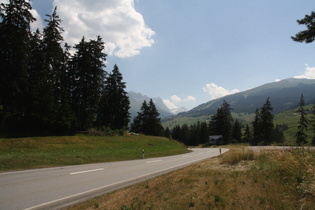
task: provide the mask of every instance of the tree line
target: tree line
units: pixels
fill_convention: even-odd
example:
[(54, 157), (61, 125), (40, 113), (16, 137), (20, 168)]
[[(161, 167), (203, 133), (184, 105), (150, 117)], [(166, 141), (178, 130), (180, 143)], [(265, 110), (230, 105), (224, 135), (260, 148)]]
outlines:
[[(283, 143), (285, 139), (284, 133), (288, 128), (288, 124), (274, 124), (273, 108), (268, 97), (266, 101), (261, 108), (257, 108), (255, 114), (253, 122), (244, 125), (238, 120), (233, 118), (231, 112), (232, 108), (226, 101), (218, 108), (216, 113), (212, 115), (209, 122), (199, 122), (190, 126), (186, 124), (181, 126), (177, 125), (170, 131), (166, 128), (165, 136), (170, 136), (175, 139), (180, 141), (187, 145), (193, 146), (202, 144), (205, 145), (209, 144), (209, 136), (214, 135), (222, 135), (223, 139), (223, 144), (238, 143), (248, 143), (252, 145), (270, 145), (276, 143)], [(315, 105), (312, 110), (313, 114), (311, 121), (306, 116), (306, 112), (303, 107), (304, 105), (304, 97), (301, 95), (298, 112), (300, 115), (298, 130), (295, 136), (296, 138), (296, 144), (300, 145), (307, 144), (307, 134), (305, 133), (309, 126), (312, 126), (314, 130), (314, 136), (312, 140), (312, 144), (315, 145)]]
[(62, 34), (63, 30), (56, 7), (51, 15), (46, 15), (46, 25), (41, 33), (38, 29), (35, 33), (30, 30), (30, 23), (36, 20), (30, 12), (32, 8), (30, 2), (23, 0), (12, 0), (7, 4), (1, 3), (0, 8), (0, 68), (0, 129), (1, 133), (8, 133), (61, 134), (86, 130), (92, 127), (107, 127), (111, 129), (126, 129), (130, 119), (129, 109), (130, 102), (125, 90), (126, 86), (117, 64), (110, 73), (104, 71), (106, 58), (104, 43), (99, 35), (95, 39), (87, 40), (83, 37), (79, 43), (72, 47), (65, 43)]

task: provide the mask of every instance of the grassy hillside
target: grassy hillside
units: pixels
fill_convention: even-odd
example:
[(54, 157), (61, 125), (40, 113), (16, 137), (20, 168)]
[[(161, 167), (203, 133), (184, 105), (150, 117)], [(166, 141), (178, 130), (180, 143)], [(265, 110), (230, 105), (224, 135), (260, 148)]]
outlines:
[[(274, 123), (277, 124), (287, 124), (289, 128), (288, 130), (284, 132), (285, 137), (286, 141), (285, 143), (288, 144), (294, 144), (296, 139), (295, 135), (298, 130), (298, 128), (300, 116), (297, 112), (298, 109), (295, 109), (280, 113), (276, 115), (275, 114)], [(308, 140), (309, 144), (311, 142), (314, 135), (311, 125), (309, 125), (309, 128), (307, 132), (306, 133), (308, 136)], [(311, 110), (311, 108), (315, 105), (308, 105), (303, 108), (306, 110)], [(307, 117), (310, 121), (314, 115), (313, 114), (309, 112), (307, 116)]]
[(232, 148), (230, 151), (219, 157), (208, 160), (129, 187), (112, 193), (89, 200), (75, 206), (68, 208), (68, 210), (87, 209), (196, 209), (300, 209), (309, 210), (314, 209), (315, 203), (315, 155), (314, 151), (297, 150), (291, 151), (267, 151), (257, 154), (243, 148)]
[(49, 167), (58, 166), (83, 164), (100, 162), (104, 162), (126, 160), (137, 159), (142, 158), (142, 150), (144, 149), (146, 158), (171, 155), (179, 154), (187, 152), (186, 148), (181, 144), (175, 141), (171, 141), (165, 138), (138, 135), (130, 136), (98, 137), (86, 136), (81, 135), (79, 136), (49, 137), (20, 138), (18, 139), (0, 139), (0, 171)]

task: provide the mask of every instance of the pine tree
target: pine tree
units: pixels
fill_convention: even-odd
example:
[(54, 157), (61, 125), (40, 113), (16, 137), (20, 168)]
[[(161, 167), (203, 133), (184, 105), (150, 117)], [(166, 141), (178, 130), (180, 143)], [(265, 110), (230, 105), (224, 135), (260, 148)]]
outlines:
[(209, 126), (210, 134), (215, 135), (223, 135), (223, 144), (229, 144), (231, 141), (232, 136), (233, 120), (231, 113), (232, 108), (231, 110), (230, 104), (229, 104), (225, 101), (224, 100), (222, 106), (218, 108), (217, 113), (212, 116), (211, 119)]
[(130, 103), (129, 99), (125, 90), (126, 86), (122, 76), (117, 65), (115, 65), (113, 71), (109, 75), (106, 80), (100, 104), (100, 108), (98, 112), (98, 126), (104, 126), (109, 127), (114, 130), (117, 129), (125, 129), (128, 125), (130, 116), (129, 111), (130, 107)]
[(180, 141), (184, 143), (186, 145), (190, 145), (189, 142), (190, 133), (189, 128), (187, 124), (184, 124), (183, 126), (182, 124), (180, 136)]
[(303, 94), (302, 94), (300, 99), (298, 113), (300, 113), (300, 118), (299, 123), (298, 130), (295, 136), (296, 136), (296, 143), (299, 145), (308, 143), (307, 142), (307, 135), (305, 132), (307, 131), (308, 127), (309, 121), (306, 116), (306, 111), (305, 113), (304, 107), (305, 103)]
[(142, 125), (141, 118), (139, 113), (138, 111), (138, 116), (134, 117), (132, 122), (130, 126), (130, 132), (135, 133), (142, 133)]
[(105, 67), (106, 54), (103, 52), (104, 48), (104, 43), (99, 35), (96, 40), (91, 40), (88, 42), (85, 41), (84, 36), (79, 44), (75, 45), (76, 52), (73, 57), (71, 61), (71, 74), (73, 78), (73, 85), (71, 97), (71, 102), (77, 121), (78, 129), (82, 130), (86, 130), (92, 127), (95, 123), (100, 101), (102, 89), (104, 88), (104, 81), (106, 72), (102, 69)]
[(180, 139), (181, 127), (178, 125), (176, 125), (172, 130), (172, 138), (179, 141)]
[(312, 109), (313, 117), (312, 115), (312, 120), (311, 123), (312, 121), (313, 132), (312, 145), (314, 145), (315, 147), (315, 104)]
[(239, 143), (241, 143), (242, 137), (241, 126), (238, 120), (235, 120), (235, 124), (234, 122), (232, 137), (234, 141), (235, 140)]
[(202, 122), (200, 126), (200, 134), (199, 132), (200, 139), (200, 143), (203, 144), (207, 143), (209, 140), (209, 134), (208, 127), (206, 122)]
[(247, 124), (245, 128), (244, 136), (243, 137), (242, 142), (247, 143), (251, 142), (252, 140), (252, 136), (250, 128), (248, 124)]
[(48, 100), (49, 96), (47, 90), (49, 90), (49, 85), (47, 82), (47, 77), (45, 69), (45, 53), (43, 49), (42, 39), (42, 35), (38, 29), (32, 36), (30, 44), (31, 48), (31, 53), (29, 61), (29, 68), (28, 72), (29, 74), (28, 81), (29, 89), (27, 97), (28, 98), (27, 107), (27, 116), (28, 120), (27, 127), (31, 132), (36, 132), (41, 131), (41, 133), (46, 133), (47, 125), (50, 120), (47, 115), (46, 108), (52, 101)]
[[(6, 120), (11, 117), (11, 121), (18, 121), (24, 116), (26, 99), (28, 88), (27, 79), (28, 81), (28, 67), (30, 51), (30, 23), (35, 20), (30, 11), (32, 8), (28, 0), (11, 0), (8, 4), (0, 3), (0, 36), (1, 40), (0, 45), (0, 102), (0, 129), (4, 129), (6, 126)], [(17, 130), (16, 124), (14, 127), (15, 131)]]
[(167, 127), (164, 132), (164, 137), (171, 139), (171, 132), (169, 128)]
[(295, 41), (300, 42), (310, 43), (314, 41), (315, 39), (315, 13), (313, 10), (310, 15), (305, 15), (304, 19), (298, 20), (297, 19), (297, 23), (301, 25), (306, 25), (307, 29), (298, 33), (293, 37), (294, 36), (290, 37)]
[(199, 123), (191, 125), (189, 129), (189, 138), (188, 145), (198, 145), (200, 142), (200, 127), (201, 125), (199, 121), (197, 122)]
[(273, 138), (274, 126), (273, 121), (274, 115), (272, 114), (273, 108), (270, 102), (268, 97), (266, 102), (261, 109), (260, 113), (261, 115), (261, 136), (263, 141), (265, 145), (269, 145), (270, 144), (274, 141)]
[(46, 15), (47, 19), (44, 20), (48, 23), (44, 29), (43, 44), (43, 49), (45, 53), (45, 59), (46, 65), (45, 69), (46, 85), (46, 103), (41, 105), (46, 109), (46, 116), (48, 116), (50, 124), (50, 129), (54, 132), (58, 132), (63, 133), (72, 129), (75, 123), (74, 114), (72, 111), (70, 103), (70, 86), (69, 64), (70, 56), (69, 51), (70, 47), (65, 44), (65, 52), (62, 46), (63, 39), (62, 35), (63, 29), (60, 25), (61, 24), (61, 20), (57, 14), (57, 7), (55, 7), (52, 15)]
[(262, 140), (262, 130), (261, 125), (262, 117), (260, 113), (258, 107), (255, 112), (255, 117), (253, 123), (252, 122), (253, 128), (253, 138), (251, 144), (254, 145), (258, 145)]
[(274, 131), (274, 138), (277, 143), (283, 143), (285, 139), (284, 135), (283, 131), (284, 132), (283, 126), (278, 124), (276, 124)]
[(163, 136), (164, 132), (164, 128), (162, 127), (161, 122), (159, 116), (160, 115), (156, 108), (154, 103), (152, 99), (150, 99), (149, 104), (145, 101), (143, 103), (141, 107), (141, 112), (138, 112), (138, 113), (137, 117), (135, 117), (131, 126), (131, 132), (142, 133), (146, 135), (161, 136)]
[(164, 129), (161, 124), (161, 121), (159, 117), (160, 114), (157, 109), (152, 99), (150, 99), (148, 106), (148, 112), (147, 121), (143, 124), (145, 124), (144, 127), (148, 135), (161, 136), (163, 136), (164, 130)]

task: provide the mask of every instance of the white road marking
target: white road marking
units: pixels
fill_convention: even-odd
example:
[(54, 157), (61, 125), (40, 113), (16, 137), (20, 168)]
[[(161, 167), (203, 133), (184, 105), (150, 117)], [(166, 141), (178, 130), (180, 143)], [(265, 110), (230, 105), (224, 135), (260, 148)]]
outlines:
[(76, 172), (70, 173), (70, 175), (73, 175), (85, 173), (94, 172), (104, 170), (104, 168), (101, 168), (97, 169), (91, 170)]
[(98, 190), (100, 190), (109, 187), (119, 184), (124, 183), (144, 177), (159, 173), (161, 172), (170, 170), (174, 168), (178, 168), (184, 166), (189, 165), (193, 163), (198, 162), (201, 160), (206, 159), (204, 158), (200, 159), (197, 159), (192, 161), (167, 168), (157, 171), (149, 173), (132, 178), (116, 182), (111, 184), (96, 188), (86, 191), (76, 194), (68, 196), (58, 199), (48, 202), (40, 204), (39, 205), (30, 207), (25, 209), (26, 210), (31, 210), (44, 207), (44, 206), (57, 202), (68, 199), (78, 196), (88, 193)]
[(156, 160), (152, 161), (147, 161), (147, 163), (151, 163), (160, 162), (163, 160)]

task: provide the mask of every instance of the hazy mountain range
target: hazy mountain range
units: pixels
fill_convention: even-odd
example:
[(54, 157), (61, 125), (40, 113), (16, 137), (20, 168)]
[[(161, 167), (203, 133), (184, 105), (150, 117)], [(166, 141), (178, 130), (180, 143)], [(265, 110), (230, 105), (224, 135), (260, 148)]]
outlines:
[[(131, 116), (131, 122), (135, 116), (136, 117), (138, 112), (140, 112), (141, 107), (144, 101), (149, 102), (151, 98), (147, 96), (140, 93), (136, 93), (131, 91), (127, 93), (130, 101), (130, 107), (131, 107), (129, 111)], [(163, 118), (174, 115), (174, 113), (164, 104), (163, 100), (159, 97), (152, 98), (152, 99), (156, 107), (160, 114), (160, 117)]]
[[(167, 117), (169, 119), (181, 117), (199, 117), (212, 115), (216, 112), (219, 106), (221, 106), (224, 100), (230, 104), (233, 112), (240, 113), (253, 113), (265, 103), (268, 97), (273, 107), (273, 113), (276, 114), (297, 107), (302, 93), (304, 95), (305, 105), (310, 104), (315, 104), (315, 80), (305, 79), (292, 79), (287, 79), (276, 82), (268, 83), (252, 89), (209, 101), (196, 107), (189, 111), (183, 110), (179, 114), (175, 115), (180, 110), (171, 110), (166, 106), (161, 98), (152, 98), (157, 108), (160, 113), (160, 117), (163, 118)], [(132, 118), (137, 115), (144, 100), (148, 102), (150, 98), (139, 93), (129, 92), (128, 94), (130, 98), (131, 106), (130, 110)]]
[(200, 105), (187, 112), (178, 114), (179, 117), (199, 117), (216, 113), (218, 107), (222, 105), (223, 101), (224, 100), (231, 105), (232, 112), (239, 113), (254, 113), (257, 108), (261, 108), (266, 101), (268, 97), (273, 107), (273, 113), (275, 114), (298, 107), (298, 104), (300, 100), (301, 94), (303, 94), (305, 101), (305, 105), (310, 104), (315, 104), (315, 80), (303, 79), (286, 79), (276, 82), (268, 83), (258, 87), (231, 95), (228, 95), (221, 98), (216, 99)]

